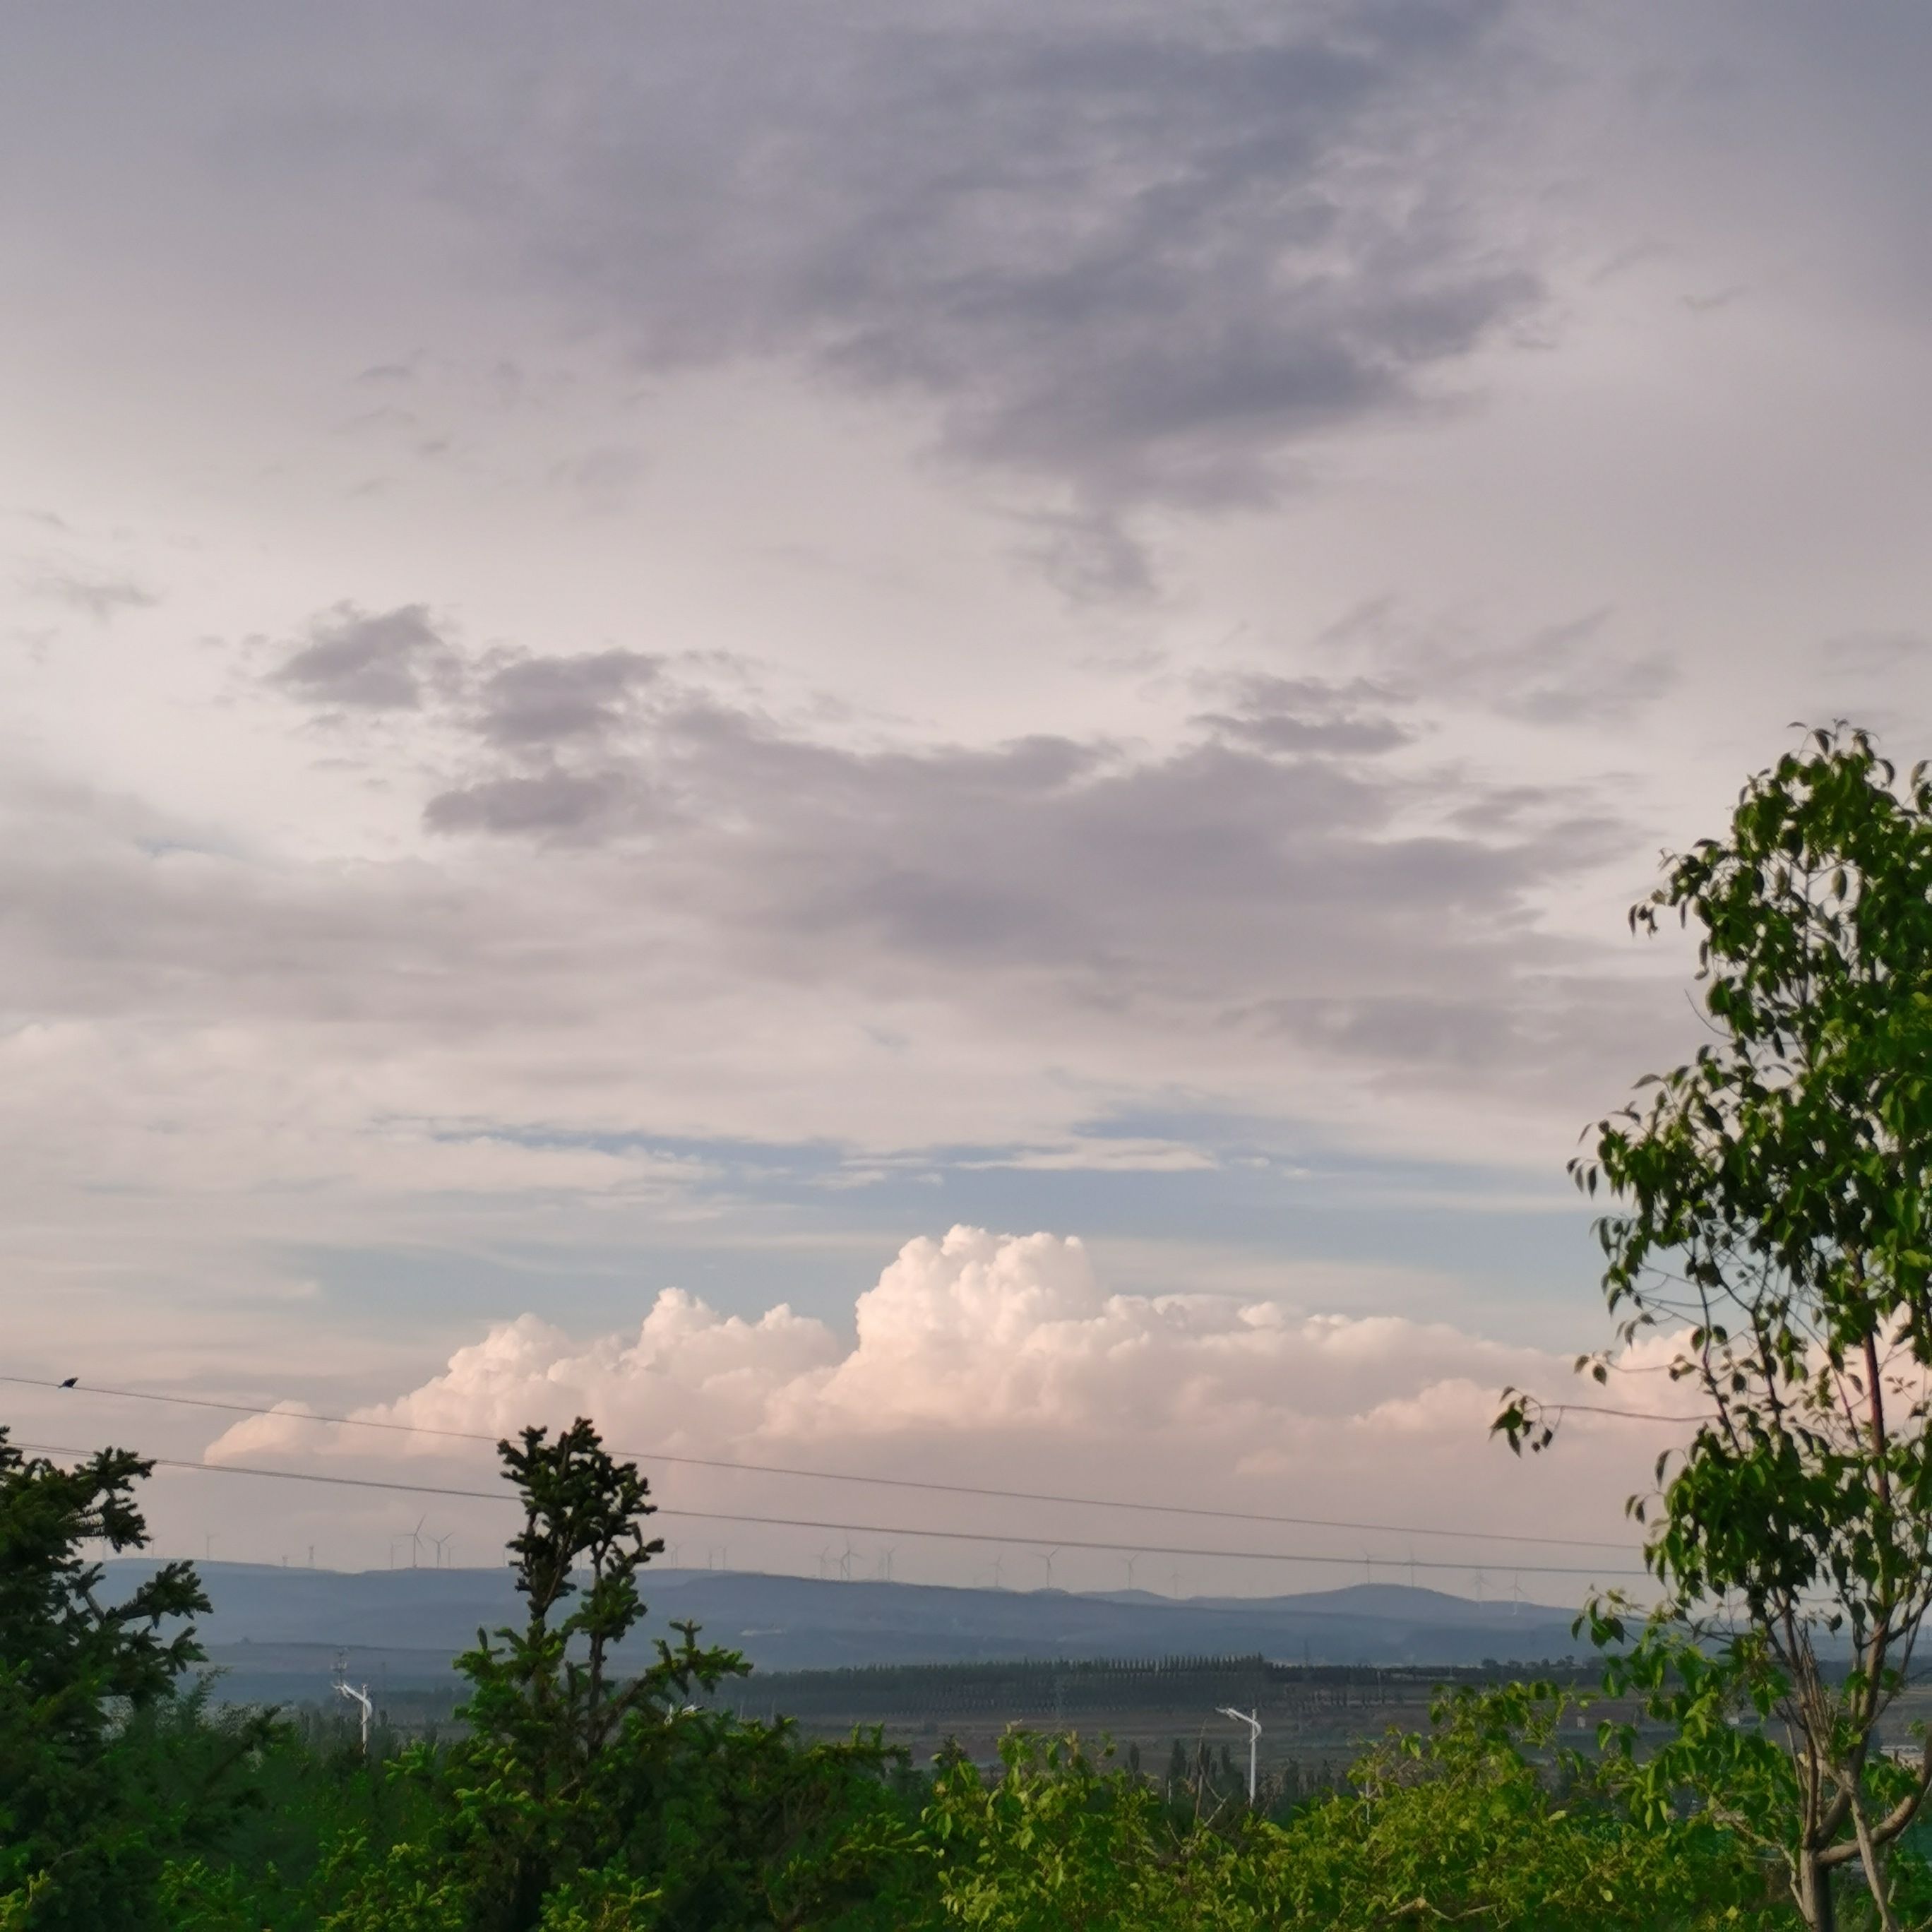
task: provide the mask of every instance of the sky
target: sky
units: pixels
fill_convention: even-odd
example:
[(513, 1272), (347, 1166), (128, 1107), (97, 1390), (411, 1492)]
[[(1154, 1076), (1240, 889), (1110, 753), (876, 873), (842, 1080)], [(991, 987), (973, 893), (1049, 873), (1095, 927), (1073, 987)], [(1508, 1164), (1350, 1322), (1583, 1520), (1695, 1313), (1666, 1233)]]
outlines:
[[(8, 1372), (285, 1410), (280, 1420), (0, 1383), (22, 1439), (488, 1490), (488, 1445), (290, 1419), (304, 1410), (485, 1434), (592, 1412), (622, 1447), (687, 1456), (1176, 1504), (1160, 1517), (646, 1462), (682, 1562), (878, 1570), (922, 1580), (1118, 1586), (1135, 1540), (1243, 1553), (1145, 1560), (1174, 1591), (1301, 1588), (1436, 1561), (1442, 1587), (1570, 1598), (1630, 1559), (1622, 1508), (1672, 1426), (1580, 1414), (1534, 1467), (1486, 1436), (1505, 1384), (1568, 1394), (1572, 1357), (1608, 1342), (1586, 1214), (1564, 1178), (1580, 1132), (1699, 1037), (1682, 941), (1632, 940), (1625, 910), (1804, 722), (1852, 718), (1906, 763), (1930, 750), (1931, 17), (1766, 0), (1674, 8), (1461, 0), (630, 4), (75, 4), (14, 18), (0, 72), (0, 1107)], [(237, 1558), (380, 1566), (425, 1510), (478, 1562), (506, 1530), (496, 1504), (163, 1468), (148, 1488), (161, 1546)], [(1190, 1522), (1187, 1504), (1394, 1528)], [(1658, 1356), (1620, 1399), (1668, 1408)]]

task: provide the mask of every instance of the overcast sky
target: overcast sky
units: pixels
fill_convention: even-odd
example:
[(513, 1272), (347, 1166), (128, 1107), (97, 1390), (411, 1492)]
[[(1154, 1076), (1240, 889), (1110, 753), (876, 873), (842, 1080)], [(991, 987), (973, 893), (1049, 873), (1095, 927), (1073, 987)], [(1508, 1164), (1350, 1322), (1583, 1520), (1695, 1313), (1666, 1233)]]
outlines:
[[(1798, 3), (1541, 9), (1499, 0), (955, 4), (74, 4), (14, 14), (0, 57), (1, 1094), (8, 1360), (14, 1371), (494, 1430), (593, 1406), (634, 1448), (1147, 1493), (1288, 1513), (1614, 1537), (1656, 1432), (1612, 1423), (1528, 1474), (1484, 1438), (1496, 1391), (1606, 1340), (1586, 1226), (1562, 1178), (1580, 1129), (1694, 1037), (1682, 946), (1630, 940), (1624, 910), (1804, 719), (1865, 722), (1905, 761), (1929, 752), (1932, 16)], [(164, 1540), (235, 1556), (379, 1563), (410, 1503), (182, 1473), (154, 1486)], [(862, 1493), (659, 1469), (668, 1504), (1076, 1534), (1078, 1513), (866, 1516)], [(222, 1418), (11, 1390), (22, 1434), (202, 1455)], [(376, 1473), (402, 1452), (278, 1423), (214, 1450)], [(824, 1539), (687, 1524), (686, 1548), (809, 1569)], [(1302, 1586), (1320, 1567), (1198, 1563), (1186, 1587)], [(965, 1578), (997, 1550), (905, 1546), (898, 1574)], [(483, 1463), (415, 1441), (422, 1480), (476, 1481)], [(495, 1519), (448, 1505), (478, 1561)], [(1361, 1535), (1276, 1543), (1360, 1557)], [(1120, 1581), (1100, 1556), (1057, 1582)]]

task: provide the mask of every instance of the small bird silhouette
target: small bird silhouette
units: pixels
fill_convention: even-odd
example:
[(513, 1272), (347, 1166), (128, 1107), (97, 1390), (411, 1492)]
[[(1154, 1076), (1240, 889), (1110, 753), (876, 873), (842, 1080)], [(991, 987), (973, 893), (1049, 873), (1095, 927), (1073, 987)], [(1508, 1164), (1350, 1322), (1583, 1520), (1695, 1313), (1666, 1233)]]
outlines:
[(73, 1388), (76, 1386), (78, 1376), (70, 1376), (61, 1381), (59, 1386), (64, 1388)]

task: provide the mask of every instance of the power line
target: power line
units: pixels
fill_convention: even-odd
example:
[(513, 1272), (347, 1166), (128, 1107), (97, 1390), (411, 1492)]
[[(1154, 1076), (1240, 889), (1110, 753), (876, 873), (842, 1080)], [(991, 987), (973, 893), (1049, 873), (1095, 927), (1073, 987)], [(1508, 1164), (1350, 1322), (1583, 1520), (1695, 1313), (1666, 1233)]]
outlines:
[(1690, 1424), (1716, 1420), (1715, 1416), (1701, 1412), (1672, 1413), (1645, 1411), (1584, 1402), (1540, 1404), (1543, 1412), (1552, 1414), (1577, 1413), (1636, 1420)]
[[(1628, 1551), (1628, 1543), (1518, 1532), (1495, 1532), (1341, 1519), (1318, 1518), (1061, 1493), (1022, 1491), (951, 1482), (852, 1473), (712, 1458), (662, 1451), (613, 1448), (611, 1454), (633, 1460), (892, 1489), (910, 1490), (990, 1499), (1183, 1516), (1192, 1518), (1297, 1528), (1317, 1527), (1470, 1541)], [(0, 1374), (0, 1382), (61, 1392), (90, 1394), (254, 1416), (356, 1427), (494, 1445), (499, 1438), (484, 1432), (287, 1409), (122, 1388)], [(1639, 1417), (1640, 1412), (1600, 1411)]]
[[(1229, 1550), (1044, 1537), (744, 1514), (659, 1508), (652, 1513), (680, 1520), (712, 1522), (988, 1544), (1233, 1560), (1323, 1564), (1352, 1568), (1362, 1560), (1360, 1556), (1249, 1550)], [(519, 1499), (513, 1494), (230, 1464), (212, 1464), (154, 1455), (141, 1458), (156, 1466), (195, 1472), (300, 1481), (326, 1485), (514, 1504)], [(1510, 1569), (1524, 1574), (1588, 1576), (1646, 1575), (1645, 1571), (1511, 1562)], [(86, 1459), (95, 1452), (58, 1445), (20, 1442), (16, 1446), (39, 1454)], [(1474, 1565), (1444, 1559), (1404, 1559), (1413, 1568), (1466, 1573)]]

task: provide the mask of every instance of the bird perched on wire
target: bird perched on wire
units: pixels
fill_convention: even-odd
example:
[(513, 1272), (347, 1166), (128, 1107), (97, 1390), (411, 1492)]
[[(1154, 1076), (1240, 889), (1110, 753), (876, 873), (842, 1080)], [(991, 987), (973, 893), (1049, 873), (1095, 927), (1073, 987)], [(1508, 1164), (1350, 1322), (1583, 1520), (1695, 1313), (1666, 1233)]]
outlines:
[(70, 1389), (76, 1388), (78, 1379), (77, 1376), (70, 1376), (61, 1381), (59, 1386), (63, 1388)]

